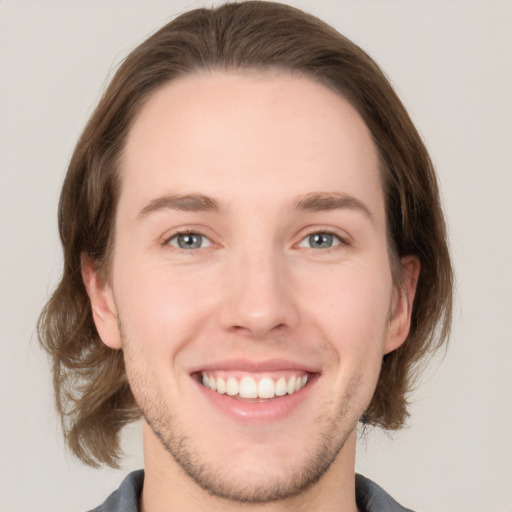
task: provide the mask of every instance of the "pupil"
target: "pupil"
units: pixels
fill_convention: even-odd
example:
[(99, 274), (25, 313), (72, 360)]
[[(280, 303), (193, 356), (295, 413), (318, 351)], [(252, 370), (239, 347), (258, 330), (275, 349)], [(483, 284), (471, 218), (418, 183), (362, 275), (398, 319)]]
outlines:
[(314, 234), (310, 236), (310, 243), (312, 247), (317, 248), (322, 248), (331, 247), (332, 245), (332, 235), (325, 233), (320, 233), (318, 234)]
[(178, 239), (178, 244), (180, 248), (187, 249), (193, 249), (201, 247), (201, 235), (187, 234), (185, 235), (181, 235)]

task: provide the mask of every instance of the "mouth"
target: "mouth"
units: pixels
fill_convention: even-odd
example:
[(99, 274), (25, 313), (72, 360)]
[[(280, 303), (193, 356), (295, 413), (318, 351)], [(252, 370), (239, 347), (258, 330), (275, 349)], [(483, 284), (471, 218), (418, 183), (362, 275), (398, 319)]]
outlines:
[(266, 425), (274, 424), (289, 418), (293, 421), (304, 412), (305, 404), (311, 404), (313, 390), (320, 379), (321, 369), (288, 360), (271, 360), (255, 362), (244, 360), (229, 360), (191, 369), (190, 373), (208, 406), (219, 412), (245, 424)]
[(272, 374), (259, 374), (238, 372), (216, 371), (204, 371), (197, 374), (197, 378), (202, 385), (220, 395), (226, 395), (237, 400), (262, 402), (297, 393), (306, 386), (311, 376), (307, 372), (301, 371), (296, 371), (276, 372)]
[(194, 380), (208, 410), (218, 411), (222, 416), (227, 416), (246, 425), (271, 425), (285, 420), (296, 421), (308, 404), (312, 405), (313, 391), (319, 382), (322, 373), (321, 369), (298, 362), (284, 359), (277, 359), (262, 361), (249, 361), (245, 359), (231, 359), (223, 362), (219, 361), (191, 369), (189, 373)]

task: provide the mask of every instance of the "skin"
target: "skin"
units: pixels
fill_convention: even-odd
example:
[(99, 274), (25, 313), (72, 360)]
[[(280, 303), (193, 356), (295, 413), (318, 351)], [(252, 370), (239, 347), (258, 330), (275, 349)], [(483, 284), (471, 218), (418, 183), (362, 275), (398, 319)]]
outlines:
[[(415, 257), (403, 258), (404, 283), (400, 289), (393, 283), (387, 247), (384, 197), (379, 176), (377, 152), (365, 123), (346, 100), (309, 78), (261, 71), (203, 73), (182, 78), (159, 89), (143, 107), (130, 131), (121, 167), (122, 186), (115, 223), (116, 235), (109, 282), (101, 281), (91, 261), (84, 260), (83, 273), (99, 334), (108, 347), (123, 350), (131, 387), (144, 416), (145, 481), (141, 503), (142, 511), (240, 510), (242, 501), (246, 510), (356, 510), (354, 490), (355, 429), (374, 392), (383, 355), (399, 347), (407, 337), (419, 263)], [(233, 359), (245, 361), (284, 360), (314, 368), (314, 377), (304, 390), (304, 398), (287, 413), (267, 421), (242, 421), (218, 410), (191, 374), (191, 369)], [(185, 231), (201, 235), (199, 249), (180, 249), (178, 233)], [(311, 233), (333, 233), (322, 247), (311, 245)], [(201, 194), (201, 201), (187, 199), (176, 207), (176, 196)]]

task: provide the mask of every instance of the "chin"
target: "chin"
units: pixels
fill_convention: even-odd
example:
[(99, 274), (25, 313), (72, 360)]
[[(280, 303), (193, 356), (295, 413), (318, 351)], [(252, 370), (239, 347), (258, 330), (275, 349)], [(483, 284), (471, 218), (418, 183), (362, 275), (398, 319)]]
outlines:
[[(260, 437), (257, 442), (238, 439), (234, 441), (225, 435), (220, 442), (211, 443), (211, 439), (222, 437), (213, 433), (187, 430), (168, 417), (146, 411), (144, 415), (152, 438), (160, 451), (164, 450), (171, 456), (170, 465), (176, 466), (197, 485), (209, 494), (228, 501), (242, 503), (266, 503), (286, 500), (303, 493), (316, 484), (339, 458), (348, 439), (355, 430), (357, 421), (352, 425), (347, 425), (347, 415), (340, 410), (335, 418), (317, 417), (307, 427), (308, 436), (288, 434), (282, 438), (264, 440)], [(310, 425), (317, 425), (313, 431)]]

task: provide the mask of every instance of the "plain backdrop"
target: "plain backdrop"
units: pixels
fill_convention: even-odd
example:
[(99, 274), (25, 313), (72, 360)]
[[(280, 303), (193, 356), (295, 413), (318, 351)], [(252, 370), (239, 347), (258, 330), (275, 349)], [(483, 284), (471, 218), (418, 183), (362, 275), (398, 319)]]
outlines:
[[(356, 469), (379, 483), (399, 501), (418, 511), (482, 512), (512, 512), (512, 2), (508, 0), (364, 0), (288, 1), (319, 16), (366, 49), (386, 71), (426, 141), (439, 173), (457, 279), (456, 305), (452, 339), (444, 360), (438, 358), (413, 396), (412, 416), (407, 429), (390, 437), (376, 431), (360, 444)], [(0, 512), (82, 512), (101, 503), (131, 469), (142, 467), (139, 426), (128, 429), (124, 442), (128, 455), (121, 471), (89, 469), (73, 459), (65, 450), (54, 410), (48, 362), (37, 345), (35, 322), (60, 273), (61, 258), (56, 226), (56, 208), (59, 190), (74, 143), (118, 63), (139, 42), (177, 14), (206, 2), (170, 0), (61, 0), (0, 0), (0, 449)]]

